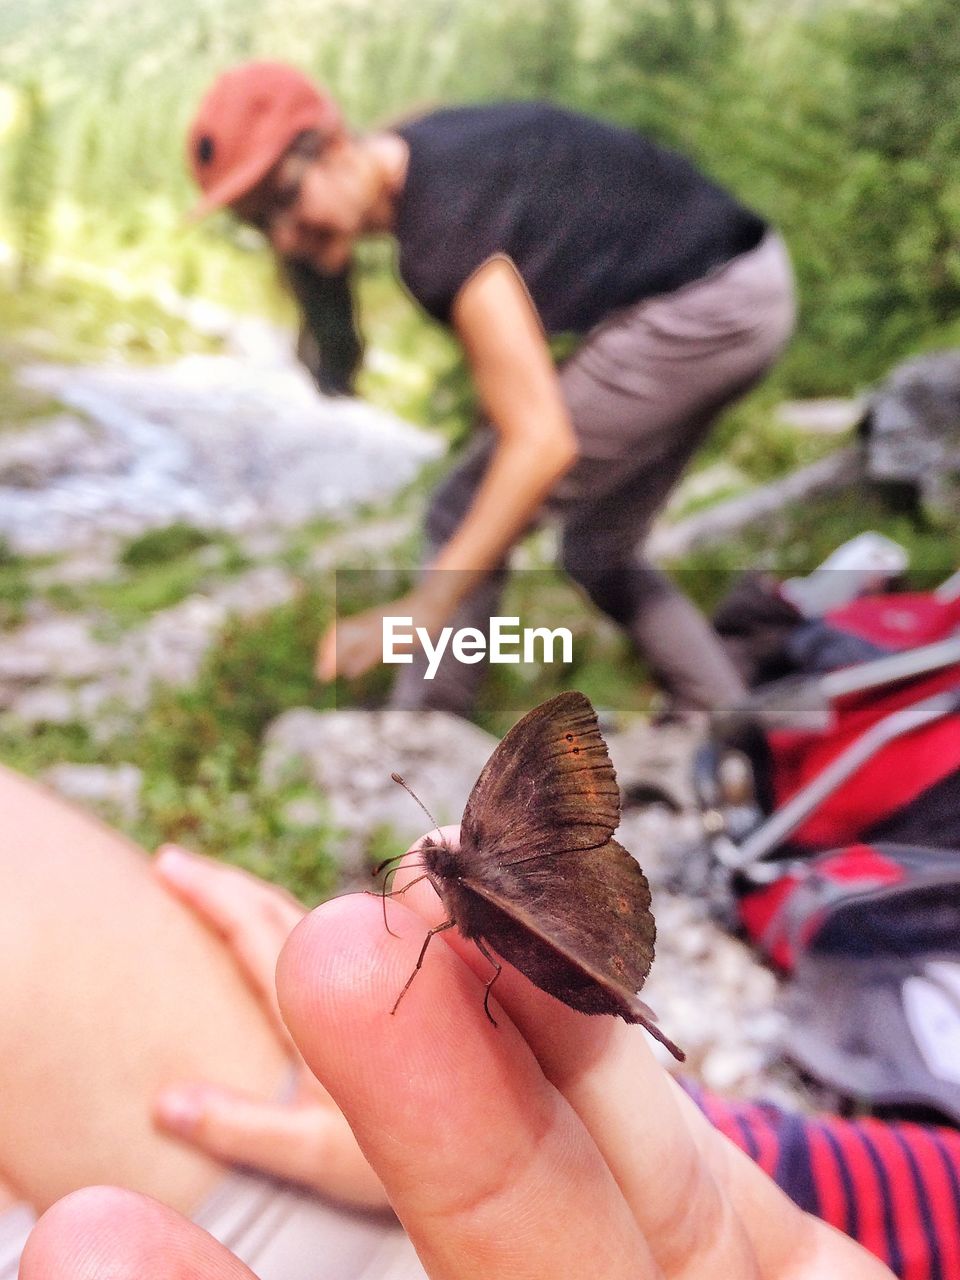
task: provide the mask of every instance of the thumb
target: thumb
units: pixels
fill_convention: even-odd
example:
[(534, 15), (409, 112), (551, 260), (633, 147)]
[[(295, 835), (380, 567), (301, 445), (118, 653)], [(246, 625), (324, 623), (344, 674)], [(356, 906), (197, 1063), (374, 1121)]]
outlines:
[(158, 1095), (153, 1109), (156, 1126), (226, 1164), (241, 1165), (302, 1186), (355, 1207), (382, 1209), (389, 1207), (382, 1185), (364, 1158), (343, 1115), (330, 1105), (294, 1105), (263, 1101), (219, 1087), (186, 1084), (169, 1087)]

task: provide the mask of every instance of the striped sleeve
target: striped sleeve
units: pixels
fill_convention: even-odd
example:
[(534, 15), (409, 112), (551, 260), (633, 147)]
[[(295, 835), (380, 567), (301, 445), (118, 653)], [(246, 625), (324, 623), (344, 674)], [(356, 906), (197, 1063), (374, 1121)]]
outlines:
[(714, 1126), (756, 1161), (801, 1208), (819, 1217), (851, 1236), (886, 1263), (901, 1280), (956, 1280), (960, 1275), (960, 1131), (946, 1127), (886, 1122), (875, 1119), (847, 1120), (831, 1116), (806, 1116), (771, 1105), (725, 1100), (685, 1083), (688, 1092)]

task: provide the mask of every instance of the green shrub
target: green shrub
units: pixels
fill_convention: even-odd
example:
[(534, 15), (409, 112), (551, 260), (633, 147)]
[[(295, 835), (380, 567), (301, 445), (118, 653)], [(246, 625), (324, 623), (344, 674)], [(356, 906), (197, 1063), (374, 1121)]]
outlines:
[(135, 568), (164, 563), (181, 557), (211, 543), (213, 539), (209, 533), (183, 522), (177, 522), (170, 525), (150, 530), (130, 541), (119, 557), (122, 564), (130, 568)]

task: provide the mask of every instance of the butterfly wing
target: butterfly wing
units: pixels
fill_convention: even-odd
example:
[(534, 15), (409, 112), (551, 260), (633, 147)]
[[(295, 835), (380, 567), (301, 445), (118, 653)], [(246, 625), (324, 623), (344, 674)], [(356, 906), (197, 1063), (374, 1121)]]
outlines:
[(470, 852), (471, 858), (483, 862), (510, 863), (516, 857), (533, 858), (592, 848), (607, 843), (620, 821), (620, 802), (615, 773), (592, 706), (584, 694), (568, 691), (529, 711), (507, 734), (488, 760), (469, 798), (461, 823), (461, 842)]
[(515, 898), (511, 881), (520, 875), (506, 867), (502, 884), (493, 884), (466, 876), (462, 882), (467, 891), (482, 900), (477, 929), (496, 951), (539, 987), (582, 1013), (619, 1015), (628, 1023), (640, 1023), (681, 1061), (684, 1054), (657, 1028), (655, 1015), (636, 995), (652, 965), (656, 932), (648, 881), (634, 858), (618, 842), (610, 840), (601, 847), (570, 852), (523, 871), (523, 898)]

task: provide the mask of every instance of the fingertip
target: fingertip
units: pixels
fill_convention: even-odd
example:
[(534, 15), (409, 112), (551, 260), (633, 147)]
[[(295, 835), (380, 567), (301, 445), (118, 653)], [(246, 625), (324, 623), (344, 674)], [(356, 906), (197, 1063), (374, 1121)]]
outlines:
[[(462, 1260), (480, 1251), (492, 1263), (483, 1274), (512, 1274), (517, 1255), (516, 1230), (538, 1251), (543, 1249), (545, 1222), (554, 1220), (557, 1200), (577, 1224), (585, 1221), (596, 1238), (605, 1234), (599, 1206), (616, 1191), (577, 1118), (550, 1083), (508, 1015), (498, 1012), (495, 1027), (484, 1012), (484, 983), (440, 937), (428, 942), (420, 971), (414, 970), (428, 934), (424, 919), (398, 901), (390, 904), (390, 923), (396, 938), (385, 932), (380, 904), (370, 895), (352, 895), (325, 904), (303, 920), (287, 941), (278, 966), (278, 991), (284, 1016), (307, 1062), (341, 1108), (362, 1149), (419, 1249), (445, 1257), (437, 1274), (466, 1275)], [(392, 1017), (397, 998), (411, 974), (414, 978)]]
[[(390, 933), (384, 928), (382, 907), (374, 895), (356, 894), (336, 899), (316, 909), (295, 928), (281, 954), (277, 971), (278, 996), (283, 1017), (309, 1066), (345, 1110), (345, 1097), (377, 1094), (377, 1112), (390, 1106), (390, 1082), (397, 1074), (416, 1083), (418, 1094), (432, 1094), (446, 1070), (460, 1070), (465, 1043), (475, 1038), (482, 1044), (492, 1029), (483, 1012), (483, 987), (441, 938), (425, 944), (429, 933), (423, 919), (397, 901), (389, 904)], [(413, 974), (413, 980), (397, 1007), (398, 997)], [(415, 968), (422, 953), (422, 968)]]
[(170, 1133), (183, 1137), (193, 1137), (197, 1132), (204, 1118), (206, 1101), (203, 1093), (198, 1089), (187, 1086), (174, 1086), (162, 1090), (153, 1101), (153, 1118), (158, 1127)]
[(278, 998), (284, 1018), (291, 1027), (328, 1013), (345, 1000), (353, 1006), (380, 988), (383, 964), (382, 948), (384, 937), (382, 914), (371, 895), (353, 894), (333, 899), (306, 915), (293, 929), (280, 952), (276, 973)]
[(153, 870), (161, 879), (178, 886), (187, 878), (195, 861), (195, 856), (176, 844), (164, 844), (158, 848), (152, 861)]
[(81, 1189), (61, 1199), (44, 1213), (28, 1239), (20, 1263), (20, 1280), (105, 1280), (141, 1280), (145, 1276), (190, 1277), (194, 1280), (252, 1280), (250, 1271), (213, 1238), (160, 1203), (138, 1193), (114, 1187), (98, 1186)]
[[(29, 1236), (21, 1257), (19, 1280), (45, 1280), (53, 1276), (67, 1278), (93, 1277), (95, 1272), (89, 1265), (89, 1238), (96, 1236), (99, 1224), (115, 1214), (121, 1218), (128, 1208), (130, 1193), (108, 1187), (89, 1187), (71, 1194), (58, 1201), (43, 1214)], [(119, 1269), (114, 1272), (118, 1280), (125, 1280), (132, 1272)]]
[[(302, 922), (287, 941), (278, 966), (278, 993), (284, 1017), (308, 1065), (338, 1103), (402, 1219), (412, 1206), (442, 1206), (459, 1196), (458, 1187), (484, 1184), (502, 1170), (504, 1152), (513, 1144), (526, 1145), (530, 1128), (541, 1130), (554, 1102), (531, 1055), (505, 1016), (495, 1028), (484, 1013), (483, 986), (441, 938), (430, 941), (421, 969), (414, 971), (428, 934), (423, 919), (399, 903), (390, 904), (392, 936), (384, 929), (381, 907), (373, 896), (353, 895), (324, 904)], [(469, 1064), (471, 1087), (464, 1090), (465, 1064)], [(397, 999), (412, 974), (413, 980), (397, 1007)]]
[(172, 856), (176, 857), (178, 856), (190, 860), (195, 860), (200, 856), (193, 850), (174, 841), (164, 841), (157, 847), (155, 856), (160, 857)]

